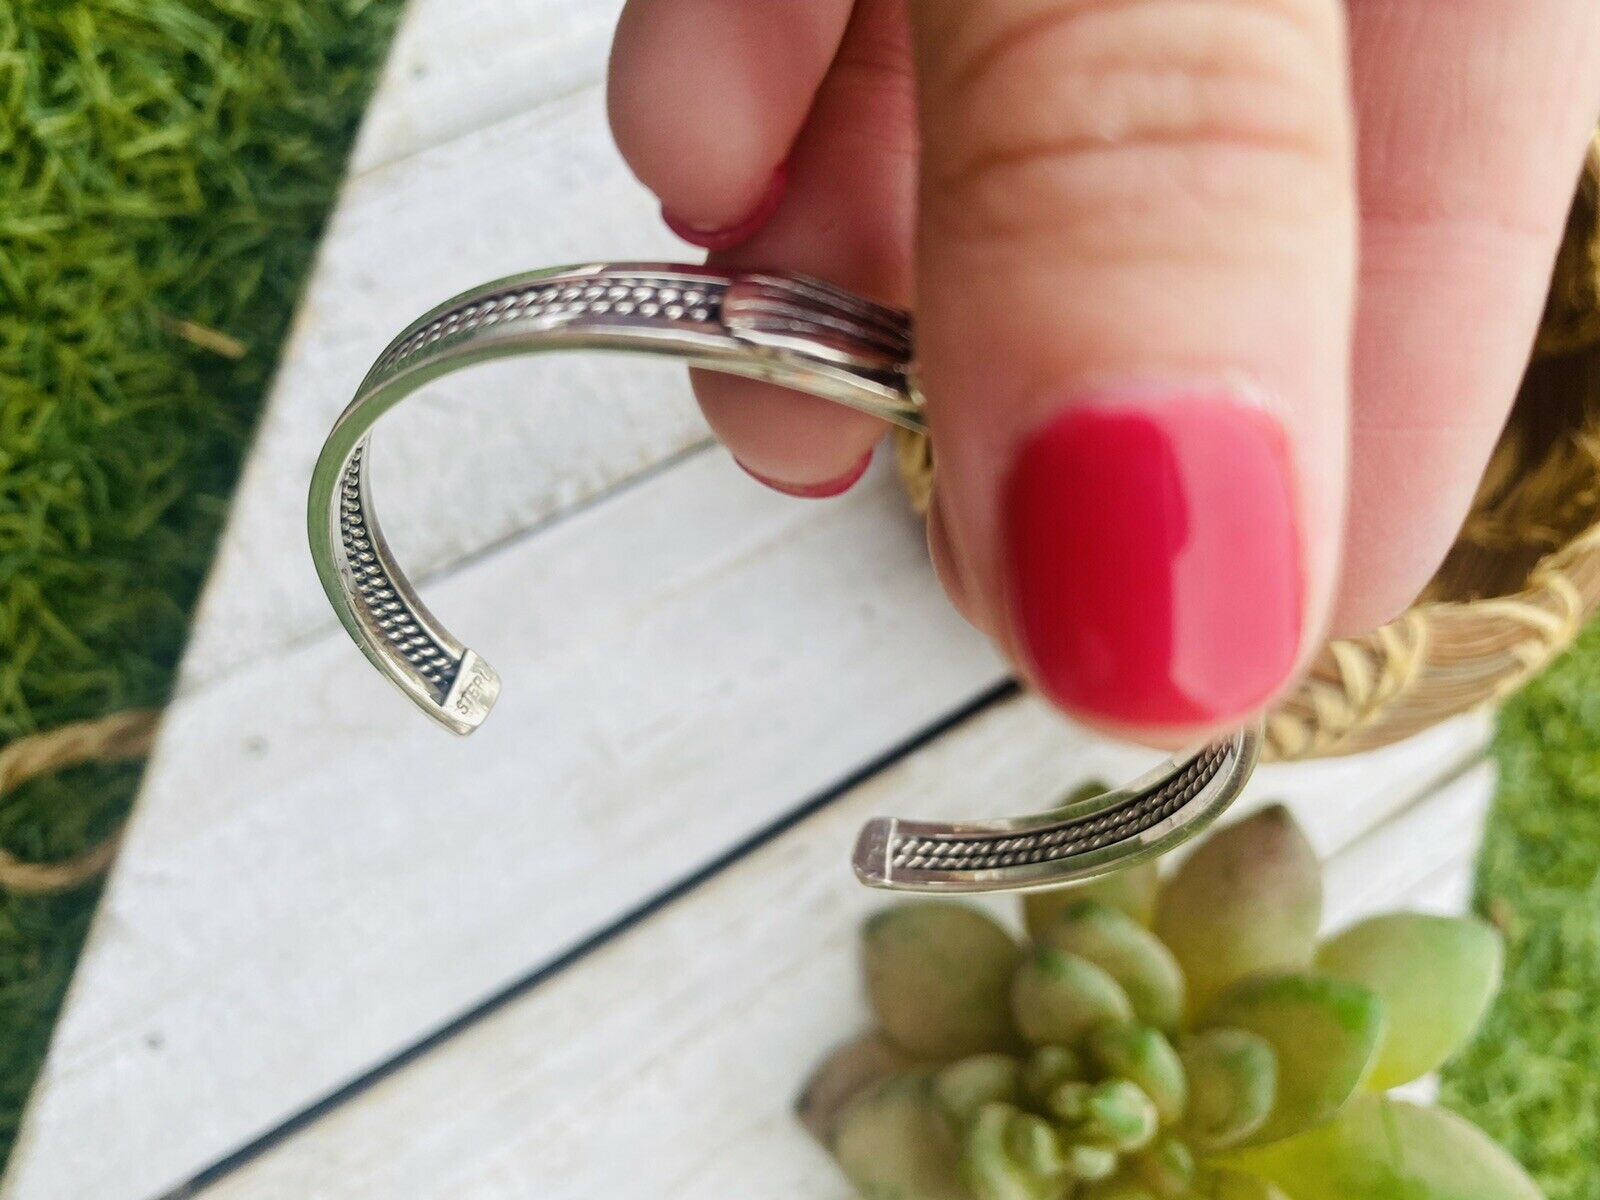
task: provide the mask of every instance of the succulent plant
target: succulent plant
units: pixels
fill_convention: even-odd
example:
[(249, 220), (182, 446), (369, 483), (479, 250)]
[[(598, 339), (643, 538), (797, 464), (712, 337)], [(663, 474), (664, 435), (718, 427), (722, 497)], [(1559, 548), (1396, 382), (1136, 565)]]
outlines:
[(1484, 1200), (1529, 1200), (1540, 1193), (1515, 1162), (1476, 1129), (1450, 1114), (1393, 1100), (1382, 1093), (1436, 1069), (1477, 1027), (1498, 984), (1502, 953), (1497, 933), (1479, 921), (1405, 913), (1373, 918), (1320, 943), (1321, 868), (1288, 811), (1275, 807), (1211, 836), (1164, 882), (1150, 864), (1086, 885), (1026, 898), (1026, 944), (978, 908), (949, 903), (904, 904), (870, 918), (864, 936), (864, 965), (879, 1032), (834, 1056), (807, 1092), (805, 1116), (866, 1200)]

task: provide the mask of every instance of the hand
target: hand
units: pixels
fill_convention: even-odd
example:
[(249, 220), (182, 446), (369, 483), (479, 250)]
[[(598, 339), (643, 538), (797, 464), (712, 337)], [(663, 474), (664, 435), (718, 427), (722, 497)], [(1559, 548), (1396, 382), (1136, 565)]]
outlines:
[[(1090, 723), (1161, 741), (1239, 722), (1285, 688), (1328, 633), (1366, 631), (1402, 610), (1431, 575), (1458, 529), (1520, 380), (1584, 149), (1600, 114), (1600, 3), (1581, 0), (630, 0), (615, 44), (609, 106), (619, 147), (679, 231), (722, 263), (806, 272), (916, 312), (919, 361), (939, 470), (928, 539), (951, 598), (1055, 704)], [(858, 413), (767, 386), (710, 374), (694, 382), (709, 423), (749, 473), (795, 495), (834, 495), (858, 478), (883, 427)]]

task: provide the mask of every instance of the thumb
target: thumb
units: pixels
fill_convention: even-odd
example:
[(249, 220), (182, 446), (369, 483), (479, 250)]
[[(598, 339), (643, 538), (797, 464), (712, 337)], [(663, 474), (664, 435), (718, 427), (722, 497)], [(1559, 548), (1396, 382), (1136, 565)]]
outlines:
[(1355, 230), (1351, 127), (1341, 0), (912, 0), (923, 145), (917, 260), (918, 355), (939, 468), (937, 536), (952, 591), (1050, 700), (1090, 722), (1147, 737), (1186, 736), (1247, 717), (1286, 685), (1317, 639), (1334, 583), (1343, 502)]

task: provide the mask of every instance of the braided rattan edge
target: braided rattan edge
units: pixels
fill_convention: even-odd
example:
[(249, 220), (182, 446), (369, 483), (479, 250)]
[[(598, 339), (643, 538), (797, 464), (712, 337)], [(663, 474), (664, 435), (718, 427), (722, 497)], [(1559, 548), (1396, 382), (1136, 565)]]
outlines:
[[(0, 749), (0, 794), (42, 775), (90, 763), (134, 760), (146, 757), (154, 741), (160, 715), (157, 710), (134, 710), (78, 723), (13, 740)], [(98, 844), (68, 859), (46, 863), (28, 862), (0, 849), (0, 889), (18, 895), (41, 895), (57, 893), (85, 885), (102, 875), (114, 860), (120, 835), (116, 832)]]

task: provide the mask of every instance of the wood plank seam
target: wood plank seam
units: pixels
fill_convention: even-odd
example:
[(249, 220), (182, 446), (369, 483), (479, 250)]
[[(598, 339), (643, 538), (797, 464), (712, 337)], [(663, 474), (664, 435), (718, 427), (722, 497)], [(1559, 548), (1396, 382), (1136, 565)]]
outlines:
[[(621, 0), (542, 0), (532, 7), (491, 0), (412, 0), (389, 50), (369, 112), (352, 155), (351, 170), (365, 172), (453, 142), (466, 135), (565, 98), (604, 77), (610, 41), (621, 10)], [(459, 64), (471, 62), (473, 71), (462, 71)]]
[[(153, 1200), (189, 1200), (237, 1172), (344, 1105), (355, 1102), (377, 1085), (574, 967), (602, 949), (632, 933), (739, 864), (905, 760), (997, 706), (1023, 695), (1018, 682), (1007, 680), (984, 691), (969, 702), (760, 829), (683, 880), (619, 917), (615, 922), (351, 1082), (193, 1177), (187, 1183)], [(1447, 767), (1432, 781), (1374, 827), (1339, 848), (1332, 857), (1359, 856), (1366, 847), (1482, 764), (1483, 751), (1473, 750)], [(1461, 869), (1461, 862), (1454, 858), (1419, 881), (1419, 892)]]
[(1386, 819), (1362, 832), (1355, 840), (1341, 850), (1341, 854), (1361, 854), (1366, 848), (1377, 845), (1399, 823), (1427, 807), (1434, 798), (1483, 768), (1492, 761), (1485, 748), (1476, 748), (1440, 775), (1428, 789), (1412, 797), (1405, 805), (1389, 815)]
[[(1487, 788), (1480, 789), (1475, 784), (1487, 781), (1480, 769), (1485, 765), (1483, 755), (1475, 751), (1456, 759), (1442, 769), (1429, 784), (1409, 791), (1403, 804), (1387, 813), (1372, 830), (1393, 832), (1403, 828), (1408, 820), (1435, 808), (1446, 814), (1463, 807), (1461, 800), (1473, 801), (1473, 795), (1487, 796)], [(1386, 896), (1381, 911), (1427, 902), (1429, 894), (1439, 882), (1460, 871), (1470, 860), (1470, 852), (1453, 850), (1449, 861), (1438, 865), (1411, 882), (1397, 894)], [(1342, 864), (1348, 869), (1358, 869), (1362, 862), (1372, 857), (1373, 847), (1383, 840), (1365, 832), (1349, 840), (1338, 840), (1328, 859), (1329, 865)], [(1370, 897), (1364, 897), (1354, 905), (1335, 903), (1329, 908), (1329, 928), (1341, 927), (1373, 910)], [(665, 1061), (688, 1053), (685, 1048), (670, 1042), (650, 1052)], [(276, 1196), (284, 1194), (277, 1189), (256, 1193), (253, 1173), (245, 1172), (244, 1192), (253, 1198), (258, 1194)], [(631, 937), (625, 945), (609, 947), (611, 955), (637, 953), (638, 947)], [(828, 937), (829, 945), (849, 943), (848, 931), (840, 929)], [(381, 1105), (393, 1103), (395, 1096), (392, 1086), (387, 1093), (366, 1106), (371, 1111), (373, 1102)], [(683, 918), (685, 910), (667, 914), (664, 910), (653, 914), (657, 919)], [(237, 1195), (235, 1179), (220, 1190), (227, 1196)], [(441, 1050), (446, 1056), (458, 1053), (459, 1046), (441, 1046)], [(631, 933), (638, 938), (645, 938), (645, 928), (635, 928)], [(738, 876), (718, 884), (737, 887)], [(774, 1102), (786, 1109), (786, 1096), (779, 1096)], [(165, 1195), (161, 1200), (175, 1200), (186, 1193)], [(532, 996), (523, 996), (522, 1004), (536, 1003)], [(703, 898), (697, 897), (690, 901), (690, 913), (694, 904), (704, 902)], [(819, 1056), (827, 1047), (819, 1045), (814, 1048)], [(786, 1119), (781, 1112), (773, 1119)], [(1472, 779), (1474, 772), (1479, 772), (1477, 780)], [(420, 1085), (411, 1084), (413, 1092)], [(318, 1157), (313, 1149), (312, 1161)]]
[(596, 932), (418, 1040), (386, 1060), (262, 1134), (156, 1200), (183, 1200), (218, 1182), (339, 1107), (354, 1100), (384, 1080), (584, 960), (683, 899), (899, 763), (987, 711), (1022, 694), (1019, 684), (1009, 679), (984, 690), (964, 704), (869, 761), (711, 859), (705, 865), (626, 912)]
[[(609, 484), (595, 492), (470, 551), (444, 565), (417, 574), (412, 581), (423, 592), (461, 572), (505, 554), (516, 553), (526, 543), (625, 496), (659, 477), (720, 448), (716, 440), (708, 436)], [(338, 623), (330, 607), (324, 622), (285, 641), (275, 655), (291, 654), (331, 641), (347, 641), (350, 637)], [(179, 689), (172, 703), (194, 703), (239, 674), (259, 665), (259, 661), (248, 661)], [(351, 653), (360, 653), (352, 642)]]
[[(454, 144), (421, 151), (377, 178), (347, 177), (295, 319), (191, 634), (179, 683), (180, 691), (280, 650), (286, 640), (325, 625), (326, 604), (304, 564), (303, 511), (299, 507), (314, 452), (367, 367), (395, 332), (427, 305), (507, 270), (627, 251), (639, 258), (671, 258), (678, 253), (644, 189), (630, 178), (606, 138), (600, 91), (596, 88), (465, 134)], [(440, 437), (459, 439), (454, 472), (419, 470), (399, 542), (416, 568), (441, 569), (493, 540), (515, 533), (668, 453), (707, 438), (680, 371), (668, 380), (611, 356), (571, 355), (540, 364), (497, 363), (463, 383), (441, 381), (381, 434), (379, 468), (431, 463)], [(464, 474), (484, 481), (471, 508), (454, 503)], [(539, 400), (526, 419), (494, 401), (496, 394)], [(387, 121), (403, 134), (405, 112)]]
[[(175, 706), (135, 832), (34, 1107), (35, 1153), (19, 1160), (23, 1174), (52, 1176), (62, 1195), (157, 1195), (579, 939), (840, 775), (1002, 677), (999, 664), (939, 600), (885, 472), (855, 496), (815, 509), (761, 493), (720, 456), (704, 456), (590, 518), (450, 580), (440, 598), (525, 665), (514, 718), (472, 747), (424, 736), (349, 647), (331, 642), (236, 677), (203, 703)], [(127, 1170), (76, 1155), (77, 1131), (118, 1107), (122, 1072), (142, 1077), (150, 1135), (120, 1128)], [(532, 798), (579, 847), (612, 846), (638, 869), (587, 885), (583, 864), (559, 861), (526, 814)], [(262, 1005), (265, 965), (282, 952), (302, 973), (287, 1005)], [(468, 762), (481, 784), (441, 806)], [(514, 600), (528, 593), (562, 601), (525, 615)], [(185, 1097), (208, 1096), (200, 1122), (183, 1121)], [(283, 1063), (280, 1025), (294, 1028), (297, 1048)], [(314, 702), (280, 706), (263, 697), (286, 691)], [(32, 1178), (14, 1194), (42, 1198), (47, 1181)], [(528, 738), (556, 738), (530, 759)], [(171, 1118), (152, 1116), (160, 1092)]]
[(380, 158), (366, 164), (354, 157), (345, 179), (347, 183), (360, 182), (404, 166), (413, 158), (449, 147), (459, 141), (518, 121), (539, 110), (569, 102), (606, 87), (606, 76), (603, 72), (544, 95), (519, 108), (508, 110), (481, 124), (462, 129), (446, 137), (431, 141), (420, 141), (394, 157)]

